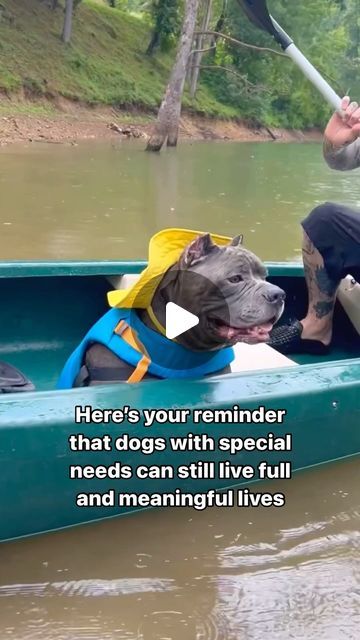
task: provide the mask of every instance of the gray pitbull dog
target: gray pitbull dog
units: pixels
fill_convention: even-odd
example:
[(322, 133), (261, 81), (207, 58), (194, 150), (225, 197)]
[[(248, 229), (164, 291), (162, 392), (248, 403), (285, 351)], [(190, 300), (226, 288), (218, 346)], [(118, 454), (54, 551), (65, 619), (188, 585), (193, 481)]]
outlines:
[[(166, 319), (166, 304), (171, 301), (199, 317), (199, 324), (177, 337), (177, 343), (193, 351), (212, 351), (227, 347), (241, 341), (254, 344), (267, 341), (272, 327), (279, 319), (284, 309), (285, 293), (282, 289), (266, 281), (267, 272), (264, 265), (256, 255), (241, 245), (242, 237), (237, 235), (227, 246), (219, 246), (213, 243), (210, 233), (198, 237), (185, 248), (178, 262), (166, 272), (157, 288), (152, 301), (152, 310), (160, 325), (165, 327)], [(128, 379), (134, 369), (105, 347), (99, 344), (92, 344), (85, 355), (85, 369), (94, 371), (114, 369), (114, 377), (111, 381), (123, 381)], [(157, 330), (146, 310), (138, 310), (141, 319), (150, 328)], [(84, 382), (88, 385), (105, 383), (97, 379)], [(148, 374), (144, 378), (155, 377)]]
[[(265, 267), (256, 255), (241, 245), (242, 237), (237, 235), (227, 246), (221, 247), (213, 243), (210, 233), (197, 238), (186, 247), (178, 263), (169, 269), (156, 291), (151, 305), (157, 319), (165, 327), (166, 302), (172, 301), (199, 317), (199, 324), (178, 337), (177, 341), (184, 346), (195, 351), (208, 351), (222, 348), (240, 342), (255, 343), (267, 341), (273, 325), (279, 320), (284, 308), (285, 292), (277, 286), (266, 281), (267, 272)], [(151, 328), (155, 328), (145, 310), (142, 314), (143, 321)]]

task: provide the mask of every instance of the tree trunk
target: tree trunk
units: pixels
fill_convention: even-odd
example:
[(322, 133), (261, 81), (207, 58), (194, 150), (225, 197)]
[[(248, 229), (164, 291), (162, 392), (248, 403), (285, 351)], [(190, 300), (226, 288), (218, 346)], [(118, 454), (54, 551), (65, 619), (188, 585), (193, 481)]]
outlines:
[(64, 24), (63, 28), (62, 37), (63, 42), (67, 44), (70, 42), (72, 30), (72, 21), (74, 4), (74, 0), (66, 0), (65, 13)]
[(153, 55), (155, 49), (159, 46), (160, 40), (160, 34), (158, 30), (154, 29), (151, 39), (146, 51), (146, 55), (151, 56)]
[[(203, 55), (203, 52), (197, 50), (204, 49), (204, 36), (200, 33), (195, 39), (195, 49), (196, 51), (191, 58), (190, 81), (190, 95), (192, 99), (195, 98), (200, 70), (200, 66)], [(212, 0), (204, 0), (204, 13), (200, 28), (201, 32), (205, 32), (208, 30), (211, 17), (212, 4)]]
[[(213, 30), (218, 33), (222, 32), (224, 24), (226, 19), (227, 5), (227, 0), (224, 0), (223, 3), (222, 11), (216, 24)], [(211, 54), (214, 58), (215, 57), (217, 41), (219, 36), (213, 36), (210, 43), (213, 48), (212, 47)]]
[(159, 110), (154, 132), (149, 141), (146, 149), (152, 151), (160, 151), (166, 139), (168, 146), (176, 146), (178, 137), (178, 132), (181, 109), (181, 104), (185, 81), (188, 62), (192, 44), (196, 21), (199, 0), (186, 0), (185, 14), (179, 43), (176, 58), (164, 96)]

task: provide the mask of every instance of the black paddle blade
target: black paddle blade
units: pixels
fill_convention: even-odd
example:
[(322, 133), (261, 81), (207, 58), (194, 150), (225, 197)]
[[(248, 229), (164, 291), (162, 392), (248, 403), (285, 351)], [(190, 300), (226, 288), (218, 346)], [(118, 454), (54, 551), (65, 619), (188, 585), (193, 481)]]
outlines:
[(252, 22), (259, 28), (267, 32), (275, 37), (277, 36), (277, 32), (275, 28), (267, 8), (266, 0), (237, 0), (250, 20)]
[(288, 35), (272, 17), (267, 8), (266, 0), (237, 0), (239, 4), (251, 22), (257, 26), (257, 27), (273, 36), (275, 40), (279, 43), (284, 50), (293, 42)]

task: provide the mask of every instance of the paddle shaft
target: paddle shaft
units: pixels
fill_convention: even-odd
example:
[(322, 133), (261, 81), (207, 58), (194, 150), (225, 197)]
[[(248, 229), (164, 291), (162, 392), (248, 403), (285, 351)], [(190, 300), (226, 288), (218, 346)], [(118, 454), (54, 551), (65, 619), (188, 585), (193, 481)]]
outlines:
[(270, 16), (272, 22), (277, 33), (278, 39), (284, 51), (300, 69), (308, 79), (318, 90), (332, 107), (337, 111), (341, 111), (341, 99), (327, 82), (316, 69), (308, 60), (297, 47), (291, 39), (275, 20)]
[(295, 63), (309, 80), (318, 90), (329, 104), (337, 111), (341, 111), (341, 99), (315, 68), (307, 59), (296, 46), (295, 44), (292, 44), (284, 51)]

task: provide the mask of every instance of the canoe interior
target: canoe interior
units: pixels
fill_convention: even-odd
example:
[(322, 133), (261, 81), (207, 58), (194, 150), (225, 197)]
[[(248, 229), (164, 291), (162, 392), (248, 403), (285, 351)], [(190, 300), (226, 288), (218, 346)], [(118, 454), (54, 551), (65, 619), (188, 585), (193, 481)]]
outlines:
[[(0, 292), (2, 303), (2, 311), (0, 315), (0, 358), (21, 369), (34, 383), (38, 391), (53, 389), (65, 360), (91, 325), (107, 310), (106, 292), (112, 287), (106, 278), (106, 267), (102, 264), (101, 269), (83, 267), (67, 271), (63, 269), (24, 268), (18, 272), (10, 269), (5, 277), (6, 272), (0, 270)], [(306, 364), (360, 357), (360, 342), (357, 334), (339, 304), (336, 309), (334, 324), (334, 350), (327, 356), (290, 356), (301, 364)], [(287, 294), (286, 312), (282, 321), (289, 317), (302, 317), (306, 311), (307, 295), (301, 267), (288, 265), (273, 267), (269, 265), (269, 280), (283, 288)], [(119, 262), (117, 268), (109, 266), (108, 275), (141, 271), (143, 263), (136, 263), (130, 268)]]

